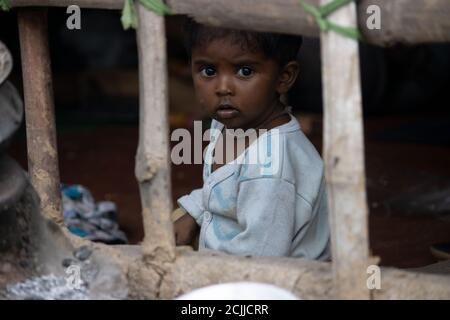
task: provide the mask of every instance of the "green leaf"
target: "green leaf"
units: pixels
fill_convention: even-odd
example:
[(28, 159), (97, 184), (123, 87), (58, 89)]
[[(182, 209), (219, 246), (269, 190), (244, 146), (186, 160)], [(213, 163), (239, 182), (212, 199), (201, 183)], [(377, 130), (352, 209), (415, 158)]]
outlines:
[(319, 9), (314, 6), (307, 3), (303, 0), (299, 0), (301, 5), (306, 12), (312, 15), (316, 19), (321, 17), (321, 13), (320, 13)]
[(3, 11), (8, 11), (11, 7), (11, 5), (10, 0), (0, 0), (0, 9), (5, 10)]
[(346, 5), (355, 0), (334, 0), (318, 8), (312, 5), (308, 4), (303, 0), (299, 0), (300, 4), (306, 12), (312, 16), (315, 20), (319, 27), (322, 32), (325, 32), (331, 30), (341, 35), (357, 40), (364, 40), (358, 28), (350, 27), (346, 27), (335, 24), (326, 19), (326, 15), (327, 16), (342, 7)]
[(139, 0), (143, 6), (144, 5), (147, 9), (151, 10), (157, 14), (161, 16), (165, 15), (169, 15), (172, 14), (172, 13), (169, 7), (164, 3), (160, 0)]
[(329, 22), (329, 29), (334, 31), (337, 33), (349, 38), (351, 38), (355, 40), (362, 40), (362, 36), (358, 29), (357, 28), (340, 26), (333, 23)]
[(121, 19), (122, 25), (125, 30), (129, 29), (130, 27), (136, 29), (138, 24), (137, 19), (137, 17), (135, 9), (133, 0), (125, 0), (124, 7), (122, 11), (122, 14)]
[(319, 10), (323, 18), (324, 17), (325, 17), (344, 6), (355, 0), (334, 0), (320, 7)]

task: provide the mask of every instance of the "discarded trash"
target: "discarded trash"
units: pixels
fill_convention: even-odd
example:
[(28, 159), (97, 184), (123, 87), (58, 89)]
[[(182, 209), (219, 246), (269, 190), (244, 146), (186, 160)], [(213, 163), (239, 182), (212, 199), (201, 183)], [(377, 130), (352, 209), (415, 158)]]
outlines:
[[(81, 185), (62, 185), (62, 194), (64, 217), (65, 224), (72, 233), (92, 241), (110, 244), (124, 244), (129, 243), (124, 232), (120, 230), (117, 221), (117, 207), (113, 202), (107, 201), (103, 201), (96, 203), (89, 190)], [(77, 259), (82, 260), (82, 257)]]

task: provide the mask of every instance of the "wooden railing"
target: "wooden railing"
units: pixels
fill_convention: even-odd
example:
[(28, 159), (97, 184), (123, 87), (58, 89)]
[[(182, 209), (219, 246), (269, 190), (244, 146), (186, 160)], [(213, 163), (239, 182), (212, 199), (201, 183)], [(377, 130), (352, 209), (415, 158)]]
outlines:
[[(365, 184), (364, 153), (358, 42), (331, 32), (320, 33), (324, 105), (324, 157), (329, 200), (333, 255), (333, 264), (289, 258), (280, 259), (235, 257), (201, 253), (188, 253), (175, 247), (170, 214), (172, 210), (168, 134), (168, 93), (164, 19), (136, 4), (139, 17), (137, 33), (139, 59), (140, 101), (139, 143), (136, 159), (136, 176), (140, 186), (145, 235), (142, 246), (143, 258), (140, 265), (131, 266), (130, 281), (134, 281), (141, 296), (152, 298), (164, 297), (169, 298), (193, 288), (217, 282), (237, 280), (249, 280), (270, 282), (288, 289), (304, 298), (335, 298), (358, 299), (381, 298), (450, 298), (450, 278), (388, 269), (383, 270), (383, 290), (370, 291), (366, 284), (368, 266), (377, 260), (369, 256), (368, 229), (368, 214)], [(46, 8), (28, 8), (29, 6), (66, 6), (74, 4), (87, 8), (122, 9), (122, 0), (12, 0), (13, 7), (24, 7), (18, 9), (22, 58), (30, 175), (42, 202), (41, 209), (48, 217), (61, 223), (61, 211), (53, 98), (46, 26)], [(329, 16), (331, 20), (342, 25), (358, 26), (369, 43), (384, 45), (399, 41), (406, 42), (450, 41), (449, 7), (447, 0), (436, 0), (431, 3), (425, 0), (363, 0), (357, 9), (353, 2)], [(204, 23), (220, 26), (254, 30), (283, 32), (315, 36), (320, 35), (314, 21), (303, 11), (296, 0), (167, 0), (168, 4), (176, 14), (187, 14)], [(370, 4), (378, 4), (382, 10), (382, 30), (368, 30), (364, 27), (365, 7)]]

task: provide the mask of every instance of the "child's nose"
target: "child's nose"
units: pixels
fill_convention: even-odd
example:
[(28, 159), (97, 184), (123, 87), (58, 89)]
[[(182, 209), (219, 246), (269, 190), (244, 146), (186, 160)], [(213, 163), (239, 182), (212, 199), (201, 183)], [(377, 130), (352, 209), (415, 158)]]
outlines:
[(232, 82), (232, 78), (226, 75), (222, 75), (224, 76), (218, 77), (217, 87), (216, 88), (216, 93), (218, 96), (233, 95), (234, 95), (234, 87)]

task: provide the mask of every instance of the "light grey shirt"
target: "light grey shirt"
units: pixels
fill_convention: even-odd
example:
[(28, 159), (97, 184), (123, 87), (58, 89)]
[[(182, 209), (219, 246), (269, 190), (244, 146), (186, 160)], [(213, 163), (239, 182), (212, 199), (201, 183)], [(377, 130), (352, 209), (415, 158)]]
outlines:
[(236, 159), (211, 172), (212, 155), (218, 135), (223, 130), (223, 124), (213, 119), (211, 126), (210, 143), (205, 154), (205, 163), (203, 173), (203, 188), (197, 189), (177, 200), (178, 204), (192, 216), (201, 227), (199, 243), (199, 250), (206, 249), (216, 250), (235, 255), (304, 257), (308, 259), (325, 260), (330, 258), (330, 237), (323, 162), (315, 148), (303, 133), (296, 118), (290, 113), (291, 121), (272, 129), (261, 135)]

